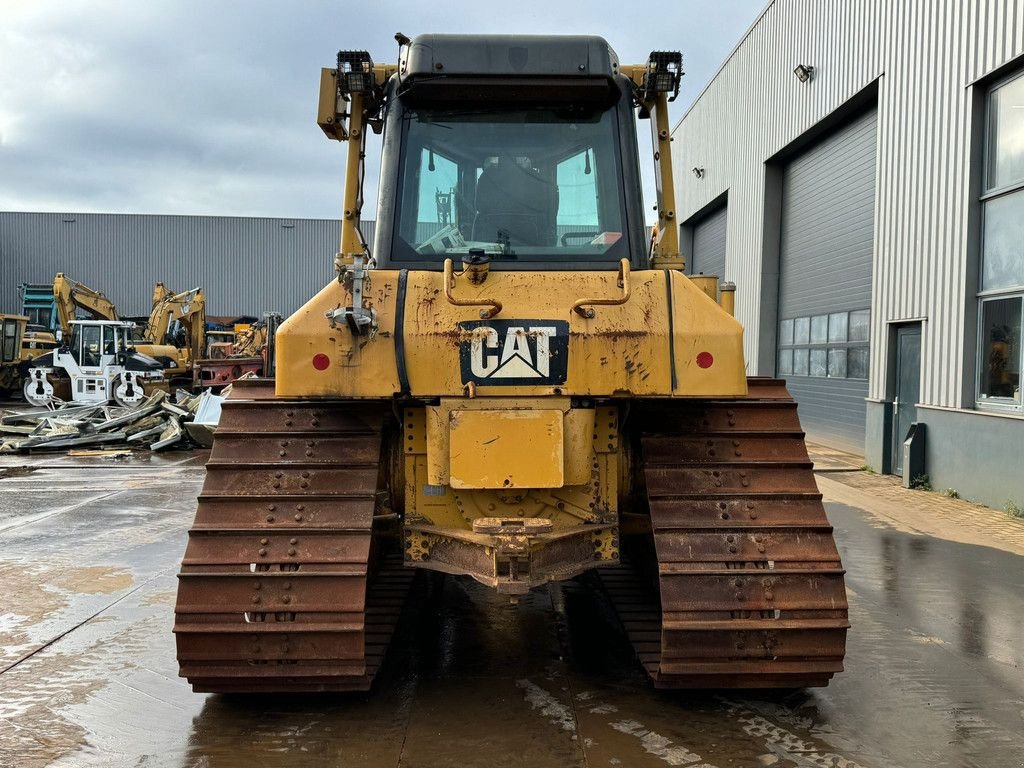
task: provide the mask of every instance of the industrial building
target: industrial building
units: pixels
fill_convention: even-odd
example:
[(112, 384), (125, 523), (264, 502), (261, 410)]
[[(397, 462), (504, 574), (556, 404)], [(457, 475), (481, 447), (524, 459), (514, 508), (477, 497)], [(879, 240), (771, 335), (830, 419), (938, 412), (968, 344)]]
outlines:
[(912, 423), (924, 440), (924, 473), (930, 484), (997, 507), (1024, 500), (1024, 418), (1020, 394), (1022, 304), (1024, 285), (1024, 3), (998, 0), (915, 3), (778, 0), (768, 5), (672, 132), (679, 223), (691, 271), (718, 275), (737, 284), (737, 313), (745, 325), (749, 373), (785, 377), (799, 402), (802, 421), (812, 440), (862, 453), (875, 470), (903, 474), (903, 444)]
[[(19, 310), (18, 284), (49, 282), (58, 271), (108, 295), (123, 316), (148, 315), (154, 282), (161, 281), (173, 290), (182, 291), (201, 286), (206, 291), (208, 314), (219, 316), (260, 316), (267, 310), (288, 316), (334, 277), (333, 258), (339, 244), (341, 220), (126, 214), (0, 212), (0, 268), (4, 277), (0, 291), (0, 312)], [(373, 222), (363, 222), (362, 229), (368, 242), (373, 239)]]

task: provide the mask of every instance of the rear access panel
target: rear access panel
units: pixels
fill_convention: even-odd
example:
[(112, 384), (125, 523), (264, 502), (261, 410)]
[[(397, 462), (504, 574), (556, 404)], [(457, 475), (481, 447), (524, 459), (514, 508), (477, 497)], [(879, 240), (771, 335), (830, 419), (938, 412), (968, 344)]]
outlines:
[(458, 489), (555, 488), (564, 485), (563, 414), (560, 410), (455, 410), (450, 413), (449, 461), (451, 487)]

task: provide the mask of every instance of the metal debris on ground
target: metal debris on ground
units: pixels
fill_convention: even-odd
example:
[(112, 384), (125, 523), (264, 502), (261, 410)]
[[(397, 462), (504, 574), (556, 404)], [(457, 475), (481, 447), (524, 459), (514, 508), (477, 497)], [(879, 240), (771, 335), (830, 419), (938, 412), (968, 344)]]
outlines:
[[(217, 423), (208, 416), (211, 411), (219, 413), (219, 404), (224, 398), (208, 390), (195, 395), (179, 389), (172, 401), (166, 392), (157, 390), (135, 407), (123, 407), (112, 405), (62, 403), (53, 407), (10, 412), (0, 417), (0, 453), (16, 453), (29, 451), (92, 448), (93, 455), (121, 455), (126, 451), (116, 449), (120, 446), (127, 448), (149, 447), (153, 451), (186, 447), (203, 441), (192, 440), (184, 427), (202, 410), (203, 429), (211, 432)], [(87, 451), (74, 451), (80, 456)]]

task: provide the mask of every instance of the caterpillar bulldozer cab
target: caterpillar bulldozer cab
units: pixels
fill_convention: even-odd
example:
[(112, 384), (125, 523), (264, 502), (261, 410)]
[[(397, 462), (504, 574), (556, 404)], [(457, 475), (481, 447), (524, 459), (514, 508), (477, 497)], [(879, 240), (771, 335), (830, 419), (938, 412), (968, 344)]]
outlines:
[[(366, 51), (343, 51), (321, 77), (318, 123), (328, 137), (348, 143), (339, 275), (278, 329), (276, 382), (238, 383), (225, 405), (180, 573), (175, 626), (180, 670), (197, 691), (349, 691), (368, 688), (384, 653), (410, 572), (430, 570), (474, 579), (513, 599), (548, 582), (581, 577), (607, 592), (654, 683), (662, 687), (791, 687), (823, 685), (842, 667), (848, 618), (843, 573), (792, 401), (781, 381), (746, 378), (741, 328), (715, 278), (687, 278), (677, 236), (667, 109), (683, 75), (679, 53), (656, 52), (642, 65), (621, 65), (606, 41), (596, 37), (426, 35), (400, 41), (398, 64), (374, 64)], [(364, 242), (359, 230), (366, 135), (384, 133), (375, 241)], [(645, 234), (636, 133), (636, 116), (651, 123), (657, 185), (658, 226), (651, 241)]]

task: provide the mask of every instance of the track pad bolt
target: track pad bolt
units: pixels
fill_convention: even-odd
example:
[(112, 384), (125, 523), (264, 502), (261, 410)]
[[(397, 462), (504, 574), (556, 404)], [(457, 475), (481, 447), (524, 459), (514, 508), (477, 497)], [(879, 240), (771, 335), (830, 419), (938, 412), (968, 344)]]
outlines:
[(262, 545), (266, 545), (269, 543), (269, 539), (267, 538), (263, 538), (259, 541)]
[(267, 549), (260, 549), (258, 553), (260, 557), (265, 557), (267, 553)]
[(253, 596), (252, 601), (253, 604), (258, 604), (262, 601), (261, 600), (259, 596)]

